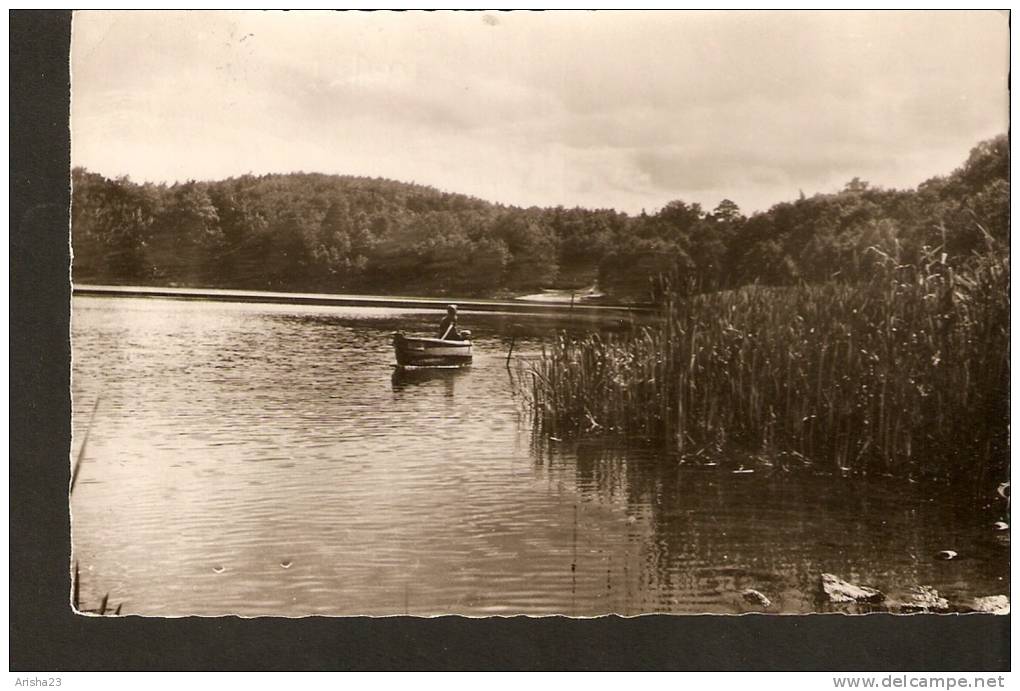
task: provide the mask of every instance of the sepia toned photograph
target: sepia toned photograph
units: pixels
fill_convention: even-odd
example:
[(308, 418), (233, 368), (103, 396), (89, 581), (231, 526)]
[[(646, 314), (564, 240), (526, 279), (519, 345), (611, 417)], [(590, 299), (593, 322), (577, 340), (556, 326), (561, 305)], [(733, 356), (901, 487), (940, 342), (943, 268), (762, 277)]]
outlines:
[(995, 11), (394, 11), (86, 11), (72, 14), (70, 59), (71, 418), (69, 607), (87, 617), (515, 616), (897, 614), (1010, 613), (1010, 269), (1009, 12)]

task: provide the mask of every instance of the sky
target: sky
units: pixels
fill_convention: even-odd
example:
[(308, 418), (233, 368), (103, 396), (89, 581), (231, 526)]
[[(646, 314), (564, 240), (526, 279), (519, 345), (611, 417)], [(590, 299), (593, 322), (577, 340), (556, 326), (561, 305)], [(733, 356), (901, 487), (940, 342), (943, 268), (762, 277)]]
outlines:
[(112, 177), (155, 182), (220, 179), (250, 173), (320, 172), (390, 178), (520, 206), (579, 206), (651, 213), (675, 199), (712, 209), (726, 197), (749, 213), (798, 196), (837, 191), (855, 176), (881, 187), (910, 187), (960, 166), (975, 143), (1008, 130), (1008, 17), (999, 11), (821, 12), (196, 12), (79, 12), (74, 15), (72, 34), (72, 164)]

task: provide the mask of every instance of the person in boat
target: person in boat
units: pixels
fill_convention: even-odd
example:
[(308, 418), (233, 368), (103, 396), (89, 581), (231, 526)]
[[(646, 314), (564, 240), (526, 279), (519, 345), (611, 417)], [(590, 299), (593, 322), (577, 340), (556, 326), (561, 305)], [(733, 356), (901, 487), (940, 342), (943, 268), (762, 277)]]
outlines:
[(438, 338), (442, 340), (448, 340), (461, 341), (465, 340), (464, 336), (457, 330), (457, 309), (456, 305), (448, 305), (446, 309), (446, 315), (441, 322), (439, 330)]

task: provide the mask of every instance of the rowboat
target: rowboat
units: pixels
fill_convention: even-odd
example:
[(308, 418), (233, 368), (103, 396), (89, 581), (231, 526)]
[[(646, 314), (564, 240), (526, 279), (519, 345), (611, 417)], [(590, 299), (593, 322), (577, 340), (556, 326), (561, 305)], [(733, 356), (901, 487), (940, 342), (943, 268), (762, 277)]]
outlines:
[(463, 367), (471, 364), (472, 358), (472, 344), (471, 340), (456, 341), (405, 336), (401, 333), (394, 333), (393, 340), (398, 367)]

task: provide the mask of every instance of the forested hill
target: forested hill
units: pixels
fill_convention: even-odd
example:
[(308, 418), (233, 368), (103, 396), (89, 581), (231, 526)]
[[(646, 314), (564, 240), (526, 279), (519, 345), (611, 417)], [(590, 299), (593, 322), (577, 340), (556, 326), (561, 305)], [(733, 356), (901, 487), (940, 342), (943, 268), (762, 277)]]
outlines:
[(840, 193), (802, 197), (745, 218), (735, 203), (723, 199), (713, 210), (676, 200), (654, 213), (631, 216), (611, 210), (510, 207), (427, 187), (387, 180), (303, 173), (240, 177), (214, 182), (188, 182), (171, 185), (137, 184), (126, 178), (110, 179), (80, 168), (73, 169), (72, 238), (75, 282), (328, 292), (385, 292), (411, 294), (502, 295), (554, 286), (578, 287), (595, 282), (617, 300), (648, 300), (654, 277), (667, 272), (704, 289), (732, 287), (755, 281), (773, 284), (860, 279), (884, 253), (908, 264), (936, 246), (952, 260), (992, 244), (1009, 246), (1009, 141), (1004, 135), (978, 144), (961, 167), (948, 176), (932, 178), (914, 190), (884, 190), (854, 178)]

